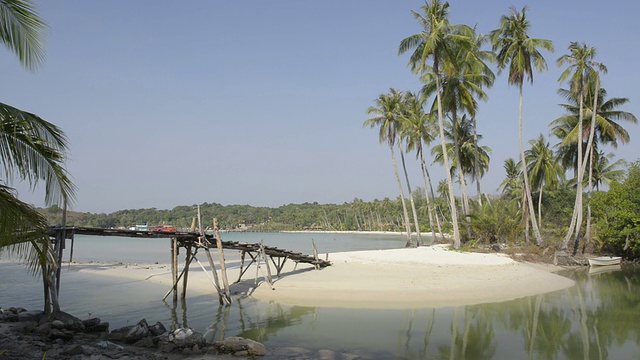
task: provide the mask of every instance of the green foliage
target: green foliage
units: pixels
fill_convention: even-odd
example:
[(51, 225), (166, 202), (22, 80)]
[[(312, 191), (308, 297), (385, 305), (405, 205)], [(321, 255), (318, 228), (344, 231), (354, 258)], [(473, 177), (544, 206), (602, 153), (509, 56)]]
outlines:
[(489, 243), (514, 241), (518, 235), (522, 233), (522, 229), (521, 224), (522, 214), (516, 200), (499, 199), (492, 202), (483, 202), (482, 208), (476, 204), (471, 219), (472, 236), (479, 242)]
[(603, 249), (630, 258), (640, 258), (640, 161), (636, 161), (630, 165), (627, 178), (623, 183), (612, 183), (609, 191), (605, 193), (597, 193), (592, 200), (593, 213), (596, 220), (596, 235)]

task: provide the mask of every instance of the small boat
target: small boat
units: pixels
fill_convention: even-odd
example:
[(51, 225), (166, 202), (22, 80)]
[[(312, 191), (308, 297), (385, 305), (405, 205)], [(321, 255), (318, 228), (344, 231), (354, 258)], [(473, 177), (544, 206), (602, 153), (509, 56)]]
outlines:
[(620, 264), (621, 260), (621, 257), (602, 256), (600, 257), (590, 258), (588, 259), (590, 267), (591, 266), (602, 266), (615, 265)]

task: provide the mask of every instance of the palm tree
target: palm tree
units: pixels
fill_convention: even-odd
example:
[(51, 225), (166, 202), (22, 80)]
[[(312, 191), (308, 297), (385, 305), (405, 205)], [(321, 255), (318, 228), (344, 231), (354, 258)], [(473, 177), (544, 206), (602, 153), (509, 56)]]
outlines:
[[(579, 95), (565, 89), (560, 89), (559, 93), (567, 99), (569, 104), (561, 104), (569, 114), (552, 121), (552, 133), (562, 141), (558, 150), (564, 166), (574, 168), (576, 184), (584, 184), (584, 177), (579, 182), (581, 166), (583, 177), (589, 159), (589, 178), (592, 178), (593, 166), (599, 143), (611, 145), (615, 148), (620, 144), (628, 143), (630, 139), (629, 134), (619, 122), (624, 121), (635, 124), (639, 121), (633, 114), (617, 109), (629, 101), (627, 98), (615, 98), (607, 99), (607, 90), (599, 88), (595, 91), (595, 84), (587, 84), (584, 99), (585, 106), (579, 107)], [(582, 223), (581, 208), (573, 213), (571, 226), (579, 228)], [(583, 124), (580, 128), (580, 115), (592, 118), (592, 125)], [(583, 185), (580, 185), (575, 202), (581, 201)], [(563, 242), (563, 247), (567, 248), (571, 233), (571, 230)], [(597, 140), (588, 142), (586, 146), (580, 146), (585, 138)], [(576, 232), (576, 245), (579, 241), (579, 229)], [(590, 180), (588, 183), (590, 195), (592, 184)], [(589, 235), (589, 226), (585, 237)], [(594, 104), (597, 110), (593, 112)], [(586, 220), (590, 223), (590, 217)], [(598, 96), (594, 96), (597, 92)]]
[[(433, 73), (435, 74), (438, 90), (436, 94), (437, 99), (438, 121), (441, 143), (445, 144), (443, 111), (440, 80), (440, 70), (441, 62), (446, 60), (447, 55), (457, 39), (452, 35), (457, 26), (450, 24), (448, 18), (449, 6), (448, 2), (443, 3), (439, 0), (431, 0), (430, 4), (425, 1), (425, 5), (421, 7), (424, 16), (412, 10), (414, 17), (422, 27), (422, 31), (406, 38), (401, 41), (398, 52), (400, 54), (413, 50), (409, 63), (414, 72), (422, 74), (427, 70), (427, 58), (433, 58)], [(449, 199), (453, 226), (454, 248), (458, 249), (460, 245), (460, 237), (452, 178), (449, 168), (448, 154), (444, 153), (445, 171), (447, 175), (447, 184), (449, 188)]]
[(622, 158), (612, 163), (610, 162), (613, 157), (613, 154), (605, 155), (603, 151), (599, 151), (594, 154), (593, 163), (593, 177), (592, 182), (598, 192), (601, 184), (609, 185), (613, 182), (620, 182), (624, 180), (626, 163)]
[[(595, 48), (589, 47), (583, 43), (571, 42), (568, 49), (570, 53), (564, 55), (557, 59), (557, 65), (561, 66), (567, 63), (571, 64), (561, 75), (558, 81), (562, 82), (571, 77), (569, 81), (572, 96), (578, 98), (579, 107), (578, 120), (578, 128), (582, 130), (583, 110), (584, 99), (590, 86), (587, 86), (594, 81), (598, 75), (598, 71), (605, 73), (607, 70), (605, 66), (594, 61), (596, 53)], [(583, 144), (582, 131), (578, 131), (577, 147), (578, 145), (577, 158), (578, 166), (577, 177), (576, 200), (569, 230), (562, 245), (563, 250), (567, 248), (570, 237), (574, 234), (577, 242), (581, 233), (582, 213), (582, 196), (583, 190), (582, 183), (584, 174), (581, 170), (583, 153), (582, 148)]]
[[(64, 167), (65, 156), (68, 146), (67, 140), (61, 129), (33, 114), (0, 102), (0, 159), (6, 178), (0, 180), (0, 247), (9, 246), (11, 250), (26, 258), (30, 268), (35, 273), (38, 268), (42, 270), (43, 284), (45, 292), (45, 313), (50, 311), (49, 295), (55, 311), (59, 311), (59, 305), (57, 301), (57, 291), (53, 285), (53, 275), (58, 265), (49, 241), (47, 221), (33, 207), (19, 200), (14, 189), (7, 185), (13, 179), (27, 181), (33, 190), (41, 181), (45, 183), (45, 200), (46, 204), (65, 203), (74, 197), (74, 188)], [(35, 70), (44, 61), (44, 46), (43, 35), (46, 25), (30, 1), (22, 0), (0, 0), (0, 41), (17, 55), (23, 67), (29, 70)]]
[(424, 101), (411, 92), (407, 92), (404, 99), (405, 109), (405, 113), (401, 119), (402, 123), (402, 135), (406, 140), (406, 152), (416, 151), (416, 158), (420, 159), (421, 168), (423, 175), (425, 196), (432, 235), (434, 240), (436, 239), (436, 234), (434, 226), (434, 217), (440, 233), (442, 229), (437, 212), (434, 212), (435, 200), (431, 179), (424, 154), (423, 143), (428, 146), (434, 139), (433, 130), (433, 116), (424, 112), (423, 105)]
[[(519, 130), (520, 154), (522, 163), (526, 163), (524, 152), (523, 127), (523, 86), (525, 78), (533, 84), (533, 70), (542, 71), (547, 69), (546, 61), (538, 49), (542, 48), (550, 52), (554, 51), (552, 42), (548, 40), (532, 38), (528, 35), (531, 25), (526, 16), (527, 7), (523, 8), (521, 12), (512, 7), (509, 16), (501, 16), (500, 27), (490, 33), (493, 49), (497, 53), (496, 57), (499, 71), (509, 67), (508, 83), (519, 87)], [(525, 166), (523, 173), (525, 192), (530, 213), (533, 214), (533, 207), (531, 195), (531, 187)], [(530, 217), (537, 244), (541, 246), (543, 242), (535, 216)]]
[(522, 191), (522, 167), (520, 162), (516, 163), (513, 158), (509, 158), (505, 160), (503, 167), (505, 170), (505, 178), (500, 185), (498, 189), (501, 193), (507, 195), (511, 197), (515, 196), (519, 197), (518, 193)]
[[(447, 61), (443, 63), (440, 80), (442, 96), (442, 105), (451, 118), (453, 123), (457, 123), (460, 114), (468, 113), (475, 120), (477, 109), (477, 99), (486, 100), (487, 96), (483, 89), (484, 86), (489, 86), (493, 83), (494, 75), (483, 60), (492, 58), (484, 52), (479, 50), (483, 40), (476, 34), (474, 29), (466, 26), (459, 26), (453, 35), (458, 37), (467, 39), (468, 44), (466, 43), (453, 49)], [(421, 81), (425, 83), (421, 92), (426, 96), (430, 96), (438, 90), (434, 72), (428, 71), (423, 74)], [(470, 209), (466, 183), (465, 169), (460, 169), (462, 173), (460, 186), (463, 202), (463, 208), (468, 226), (470, 219)], [(460, 156), (460, 140), (456, 137), (458, 133), (454, 132), (454, 160)], [(438, 103), (434, 102), (432, 109), (436, 109)]]
[(402, 204), (405, 223), (405, 227), (407, 232), (407, 241), (406, 246), (409, 247), (413, 246), (409, 218), (401, 182), (398, 171), (394, 148), (399, 135), (399, 119), (402, 113), (401, 105), (403, 93), (394, 89), (390, 89), (390, 94), (381, 94), (375, 101), (376, 105), (368, 108), (367, 113), (376, 115), (365, 121), (363, 126), (372, 128), (379, 127), (379, 143), (388, 143), (391, 153), (395, 176), (398, 184)]
[(525, 151), (525, 155), (527, 162), (527, 170), (531, 177), (531, 182), (532, 188), (537, 189), (539, 193), (538, 206), (538, 222), (541, 229), (542, 227), (542, 218), (541, 220), (543, 191), (544, 187), (556, 187), (564, 177), (564, 169), (557, 160), (549, 144), (541, 133), (538, 139), (530, 141), (531, 149)]

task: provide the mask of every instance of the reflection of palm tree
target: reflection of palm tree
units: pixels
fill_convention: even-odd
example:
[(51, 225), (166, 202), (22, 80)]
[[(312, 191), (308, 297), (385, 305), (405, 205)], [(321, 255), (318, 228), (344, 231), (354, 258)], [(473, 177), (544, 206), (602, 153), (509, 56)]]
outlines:
[[(513, 85), (518, 85), (520, 97), (519, 116), (519, 134), (521, 162), (526, 163), (524, 151), (522, 111), (523, 99), (523, 85), (526, 77), (532, 84), (534, 69), (540, 71), (547, 69), (546, 62), (538, 49), (541, 48), (549, 51), (553, 51), (552, 41), (532, 38), (528, 35), (531, 25), (526, 16), (526, 6), (519, 13), (515, 8), (511, 8), (510, 16), (502, 16), (499, 28), (491, 32), (494, 51), (497, 51), (497, 61), (499, 70), (509, 67), (508, 84)], [(524, 188), (530, 213), (533, 214), (533, 208), (530, 185), (527, 170), (523, 168)], [(535, 216), (530, 216), (531, 222), (538, 245), (542, 245), (542, 239)]]

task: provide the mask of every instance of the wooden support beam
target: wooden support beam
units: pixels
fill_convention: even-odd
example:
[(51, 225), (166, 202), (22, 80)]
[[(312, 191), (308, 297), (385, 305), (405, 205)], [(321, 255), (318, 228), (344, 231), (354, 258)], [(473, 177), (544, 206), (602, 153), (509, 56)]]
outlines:
[(230, 291), (227, 273), (226, 270), (226, 266), (223, 249), (220, 235), (218, 229), (217, 223), (217, 219), (213, 218), (213, 227), (214, 233), (216, 240), (216, 246), (218, 250), (220, 261), (221, 272), (223, 284), (224, 285), (225, 297), (227, 297), (229, 304), (230, 302)]
[(177, 238), (171, 238), (171, 253), (172, 259), (171, 266), (173, 285), (172, 289), (173, 293), (173, 302), (177, 304), (178, 294), (178, 262), (177, 258), (178, 254), (178, 245)]
[(316, 270), (318, 270), (320, 269), (318, 253), (314, 240), (313, 238), (312, 240), (313, 256), (315, 260), (315, 264), (314, 265)]

